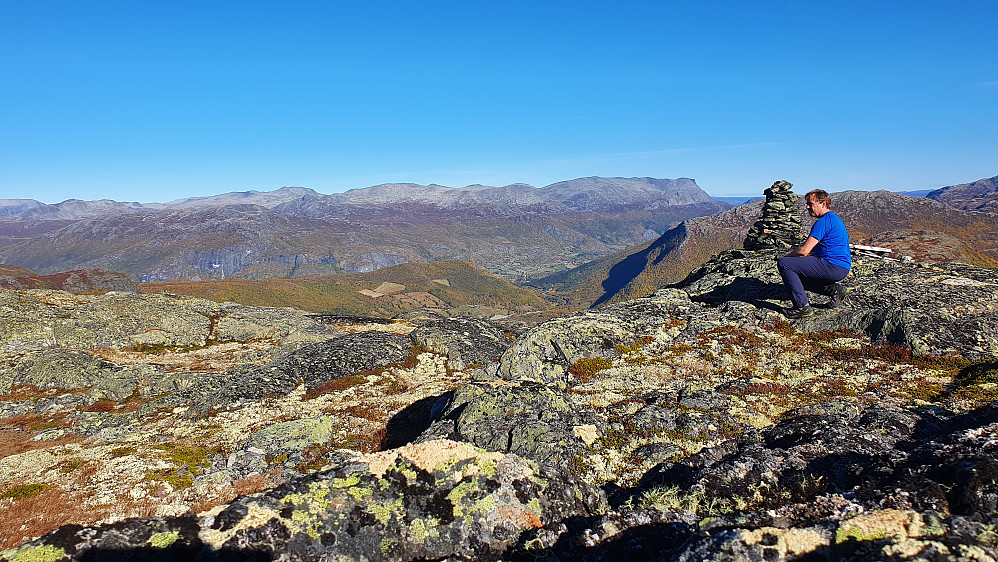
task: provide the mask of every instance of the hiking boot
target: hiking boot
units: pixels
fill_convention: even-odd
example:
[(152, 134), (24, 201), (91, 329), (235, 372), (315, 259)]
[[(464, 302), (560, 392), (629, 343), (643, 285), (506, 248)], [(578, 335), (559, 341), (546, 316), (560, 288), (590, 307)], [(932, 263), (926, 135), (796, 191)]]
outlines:
[(784, 309), (784, 314), (787, 318), (792, 319), (798, 319), (810, 316), (814, 314), (813, 310), (810, 305), (805, 305), (804, 307), (796, 308), (792, 308)]
[(846, 287), (836, 282), (834, 285), (832, 298), (828, 305), (829, 308), (836, 308), (842, 304), (847, 294), (851, 291), (851, 287)]

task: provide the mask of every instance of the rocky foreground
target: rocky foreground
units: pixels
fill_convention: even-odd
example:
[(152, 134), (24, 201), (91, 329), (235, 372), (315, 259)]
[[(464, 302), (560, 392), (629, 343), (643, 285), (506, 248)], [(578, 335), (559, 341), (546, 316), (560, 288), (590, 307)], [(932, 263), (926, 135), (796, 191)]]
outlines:
[(930, 265), (857, 258), (845, 307), (817, 310), (815, 316), (788, 324), (778, 312), (784, 293), (770, 252), (730, 251), (716, 257), (682, 282), (642, 298), (547, 322), (527, 331), (485, 320), (445, 318), (428, 311), (381, 323), (159, 295), (111, 294), (90, 297), (45, 290), (0, 291), (0, 418), (0, 531), (6, 560), (100, 559), (133, 556), (153, 559), (414, 560), (745, 560), (998, 560), (998, 272), (957, 264)]

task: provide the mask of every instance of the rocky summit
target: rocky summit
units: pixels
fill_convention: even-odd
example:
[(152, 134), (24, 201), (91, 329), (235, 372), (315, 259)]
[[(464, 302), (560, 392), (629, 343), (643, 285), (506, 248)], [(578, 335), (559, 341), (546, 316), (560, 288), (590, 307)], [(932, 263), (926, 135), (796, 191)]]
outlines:
[(290, 309), (258, 308), (169, 295), (109, 294), (94, 297), (47, 290), (0, 291), (0, 391), (0, 502), (3, 560), (91, 560), (145, 557), (151, 560), (998, 560), (998, 272), (959, 264), (924, 264), (858, 256), (846, 284), (853, 289), (843, 306), (831, 309), (815, 294), (816, 315), (788, 323), (779, 312), (785, 295), (775, 264), (779, 250), (729, 250), (714, 257), (683, 280), (647, 296), (548, 321), (527, 330), (482, 319), (450, 318), (430, 310), (387, 321), (306, 314)]

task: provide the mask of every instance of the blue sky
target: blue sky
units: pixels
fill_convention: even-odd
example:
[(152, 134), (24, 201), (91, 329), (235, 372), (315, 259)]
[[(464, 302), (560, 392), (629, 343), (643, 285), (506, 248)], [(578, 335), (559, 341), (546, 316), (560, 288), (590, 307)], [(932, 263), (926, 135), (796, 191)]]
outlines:
[(31, 198), (50, 203), (72, 198), (152, 202), (232, 191), (306, 185), (324, 194), (389, 182), (501, 185), (520, 181), (538, 186), (583, 176), (691, 177), (713, 195), (758, 195), (775, 180), (786, 179), (802, 189), (928, 189), (998, 175), (998, 45), (998, 1), (901, 2), (583, 2), (185, 2), (0, 0), (0, 198)]

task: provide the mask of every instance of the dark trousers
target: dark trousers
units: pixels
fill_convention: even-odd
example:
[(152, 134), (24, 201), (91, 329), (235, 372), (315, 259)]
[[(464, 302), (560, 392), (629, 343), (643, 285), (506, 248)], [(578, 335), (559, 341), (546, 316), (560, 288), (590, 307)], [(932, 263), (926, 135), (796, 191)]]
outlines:
[(847, 268), (831, 264), (823, 259), (811, 256), (804, 256), (800, 257), (783, 257), (777, 261), (778, 269), (785, 285), (788, 289), (794, 308), (800, 308), (809, 304), (805, 289), (812, 292), (830, 296), (834, 295), (834, 284), (844, 279), (849, 272)]

